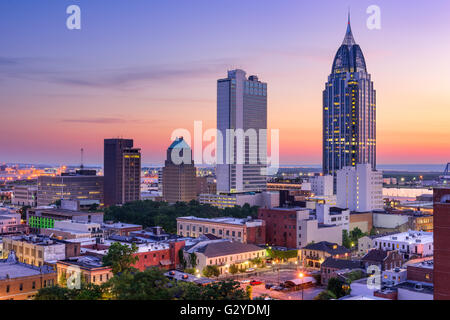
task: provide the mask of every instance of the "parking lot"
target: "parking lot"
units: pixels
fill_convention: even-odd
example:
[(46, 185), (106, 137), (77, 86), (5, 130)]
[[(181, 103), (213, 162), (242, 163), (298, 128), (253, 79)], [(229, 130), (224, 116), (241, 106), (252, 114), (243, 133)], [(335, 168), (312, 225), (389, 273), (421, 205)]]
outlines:
[[(302, 300), (302, 290), (296, 291), (278, 291), (267, 289), (265, 288), (265, 284), (271, 284), (278, 285), (285, 282), (285, 281), (295, 279), (298, 275), (298, 270), (282, 270), (278, 271), (273, 271), (259, 274), (256, 276), (251, 276), (246, 279), (251, 280), (261, 281), (262, 284), (252, 286), (252, 291), (253, 297), (257, 297), (265, 294), (274, 299), (285, 300)], [(307, 288), (303, 290), (303, 296), (304, 300), (311, 300), (319, 293), (324, 290), (324, 287), (313, 287), (311, 288)], [(245, 289), (250, 283), (242, 283), (241, 286)]]

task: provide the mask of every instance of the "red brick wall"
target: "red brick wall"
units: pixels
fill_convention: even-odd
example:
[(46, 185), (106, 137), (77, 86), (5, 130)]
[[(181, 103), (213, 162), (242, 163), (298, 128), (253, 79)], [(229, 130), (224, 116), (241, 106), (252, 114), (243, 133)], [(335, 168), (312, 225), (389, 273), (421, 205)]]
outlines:
[[(10, 279), (6, 279), (0, 280), (0, 300), (26, 300), (30, 299), (35, 295), (36, 295), (39, 289), (53, 285), (56, 285), (57, 280), (56, 272), (51, 273), (25, 277)], [(7, 288), (9, 285), (9, 293)], [(32, 287), (34, 282), (34, 288)], [(22, 290), (20, 289), (22, 286)]]
[(271, 245), (280, 246), (290, 248), (297, 248), (297, 212), (294, 210), (279, 210), (263, 208), (258, 209), (258, 218), (264, 220), (266, 224), (266, 237), (265, 242)]
[(434, 200), (434, 270), (434, 300), (450, 300), (450, 203), (441, 203), (441, 198), (445, 195), (450, 195), (450, 188), (445, 189), (443, 188), (436, 188), (434, 191), (433, 201)]
[(386, 293), (378, 291), (375, 291), (374, 294), (375, 297), (386, 298), (386, 299), (397, 300), (398, 295), (397, 291), (394, 291)]
[[(423, 282), (433, 283), (433, 269), (429, 268), (424, 268), (412, 266), (408, 266), (407, 269), (407, 279), (409, 280)], [(428, 274), (428, 278), (427, 280), (427, 276)]]
[(262, 226), (254, 227), (250, 227), (246, 228), (247, 236), (247, 243), (254, 244), (265, 244), (266, 242), (266, 226), (264, 220)]
[[(176, 265), (179, 264), (178, 251), (185, 246), (185, 241), (181, 241), (177, 242), (169, 243), (169, 249), (154, 251), (133, 254), (140, 259), (132, 266), (141, 271), (145, 271), (148, 267), (156, 267), (164, 269), (172, 269), (176, 268)], [(163, 265), (159, 262), (163, 261), (167, 261), (168, 259), (172, 263), (168, 265)]]

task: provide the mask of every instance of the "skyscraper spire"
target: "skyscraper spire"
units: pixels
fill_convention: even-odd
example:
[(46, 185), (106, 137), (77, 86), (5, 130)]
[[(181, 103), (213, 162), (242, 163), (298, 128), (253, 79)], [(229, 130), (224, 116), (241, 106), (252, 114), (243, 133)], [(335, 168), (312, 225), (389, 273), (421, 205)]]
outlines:
[(346, 45), (351, 46), (355, 44), (356, 44), (355, 40), (354, 40), (351, 28), (350, 17), (350, 8), (348, 11), (348, 23), (345, 37), (344, 38), (343, 44)]

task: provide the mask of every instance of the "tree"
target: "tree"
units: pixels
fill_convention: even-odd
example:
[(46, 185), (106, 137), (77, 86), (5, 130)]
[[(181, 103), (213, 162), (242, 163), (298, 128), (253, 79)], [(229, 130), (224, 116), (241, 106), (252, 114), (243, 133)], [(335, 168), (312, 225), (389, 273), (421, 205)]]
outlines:
[(113, 274), (116, 275), (116, 274), (128, 271), (132, 271), (134, 268), (130, 267), (138, 261), (138, 257), (133, 254), (137, 252), (137, 247), (134, 243), (130, 246), (116, 242), (114, 242), (109, 248), (108, 253), (103, 257), (102, 261), (105, 266), (111, 266)]
[(207, 265), (203, 270), (203, 275), (206, 277), (217, 277), (220, 275), (220, 271), (218, 267), (215, 265)]
[(247, 300), (250, 298), (247, 292), (242, 289), (239, 282), (230, 280), (232, 281), (225, 281), (215, 282), (211, 284), (202, 287), (201, 290), (202, 295), (201, 300)]
[(337, 297), (335, 298), (339, 298), (343, 296), (347, 295), (347, 286), (349, 286), (337, 278), (334, 277), (329, 279), (327, 289), (331, 292)]
[(183, 269), (186, 269), (187, 265), (187, 263), (184, 257), (184, 253), (183, 249), (181, 249), (178, 251), (178, 255), (180, 263)]
[(197, 265), (197, 257), (195, 253), (196, 252), (192, 252), (189, 256), (190, 262), (191, 267), (195, 269)]
[(231, 274), (235, 274), (239, 272), (239, 268), (236, 264), (232, 264), (229, 269), (229, 271)]
[(174, 285), (158, 268), (150, 268), (142, 272), (126, 272), (115, 276), (110, 280), (111, 284), (111, 291), (113, 298), (121, 300), (168, 300), (173, 298), (173, 289)]
[(38, 293), (35, 295), (34, 300), (70, 300), (71, 298), (71, 290), (63, 287), (57, 286), (52, 286), (50, 287), (46, 287), (39, 289)]
[(325, 290), (321, 292), (315, 297), (314, 296), (314, 300), (325, 300), (336, 299), (336, 295), (332, 292), (328, 290)]
[(350, 249), (351, 247), (351, 240), (350, 238), (347, 230), (342, 230), (342, 245), (347, 248)]
[(252, 286), (246, 286), (246, 293), (251, 301), (252, 298)]

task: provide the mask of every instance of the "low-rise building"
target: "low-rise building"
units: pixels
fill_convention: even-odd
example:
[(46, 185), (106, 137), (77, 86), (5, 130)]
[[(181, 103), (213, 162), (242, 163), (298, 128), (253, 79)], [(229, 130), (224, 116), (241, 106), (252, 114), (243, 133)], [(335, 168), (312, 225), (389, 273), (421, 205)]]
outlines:
[(237, 241), (244, 243), (265, 244), (266, 240), (266, 225), (264, 220), (248, 218), (242, 219), (229, 217), (213, 218), (201, 218), (190, 216), (177, 218), (177, 234), (181, 236), (193, 237), (195, 238), (204, 234), (211, 234), (221, 238)]
[(335, 243), (331, 243), (326, 241), (321, 241), (321, 242), (309, 244), (299, 250), (300, 254), (300, 258), (304, 267), (316, 269), (320, 269), (322, 264), (327, 258), (331, 257), (335, 259), (350, 259), (351, 251), (346, 248)]
[(80, 244), (78, 243), (67, 242), (63, 240), (59, 240), (43, 236), (29, 235), (23, 235), (21, 236), (11, 236), (2, 238), (3, 246), (3, 256), (6, 257), (13, 251), (18, 261), (27, 264), (38, 266), (42, 266), (46, 264), (53, 264), (57, 261), (66, 259), (68, 257), (80, 255)]
[(406, 264), (407, 276), (407, 280), (421, 282), (429, 283), (433, 284), (434, 263), (433, 259), (429, 259), (416, 262), (411, 261)]
[(33, 265), (23, 263), (18, 261), (14, 252), (10, 252), (7, 259), (0, 260), (0, 300), (30, 300), (36, 295), (39, 289), (52, 286), (56, 284), (56, 272), (51, 266), (43, 266), (37, 267)]
[(78, 222), (70, 220), (58, 220), (54, 222), (54, 228), (42, 229), (41, 234), (63, 240), (69, 239), (86, 238), (102, 238), (104, 234), (99, 223)]
[(279, 246), (289, 248), (300, 248), (312, 242), (328, 241), (342, 244), (342, 227), (335, 224), (330, 224), (320, 223), (318, 219), (314, 216), (313, 210), (297, 207), (287, 208), (270, 208), (272, 209), (260, 208), (258, 211), (258, 218), (266, 222), (266, 243), (270, 245)]
[(409, 230), (411, 231), (401, 233), (393, 234), (377, 238), (374, 241), (374, 247), (384, 250), (397, 250), (403, 255), (405, 259), (410, 259), (413, 257), (424, 257), (433, 255), (433, 233), (427, 232), (417, 231), (413, 231)]
[(77, 277), (80, 282), (90, 283), (100, 285), (108, 281), (113, 275), (111, 268), (112, 267), (104, 266), (101, 257), (85, 255), (81, 256), (71, 257), (66, 259), (57, 261), (57, 273), (59, 285), (66, 285), (66, 283), (61, 283), (72, 277)]
[(351, 211), (350, 216), (349, 230), (354, 230), (352, 229), (358, 228), (364, 233), (370, 233), (373, 227), (373, 213), (371, 212), (352, 212)]
[(389, 251), (378, 249), (373, 249), (368, 251), (368, 252), (365, 256), (361, 258), (361, 260), (366, 269), (367, 273), (372, 274), (378, 272), (376, 271), (382, 272), (380, 271), (390, 270), (401, 267), (403, 263), (403, 259), (401, 254), (396, 250)]
[(42, 207), (32, 208), (27, 210), (27, 222), (32, 232), (40, 233), (42, 229), (53, 228), (55, 227), (55, 221), (64, 220), (71, 220), (76, 222), (97, 223), (103, 223), (103, 218), (104, 212), (86, 212), (69, 209), (63, 205), (66, 203), (63, 200), (61, 208)]
[(21, 224), (21, 215), (18, 213), (11, 213), (7, 212), (3, 213), (3, 210), (0, 214), (0, 234), (1, 236), (6, 235), (14, 235), (22, 233), (28, 233), (28, 226)]
[(332, 207), (327, 204), (316, 204), (316, 215), (319, 223), (330, 225), (334, 225), (341, 226), (343, 230), (349, 231), (350, 214), (350, 210), (344, 208)]
[(321, 265), (321, 285), (327, 285), (329, 279), (334, 278), (332, 277), (337, 277), (339, 273), (347, 273), (352, 271), (357, 270), (363, 271), (362, 263), (358, 260), (340, 259), (336, 259), (329, 256)]
[(196, 259), (196, 268), (202, 271), (207, 266), (213, 265), (218, 267), (220, 271), (220, 274), (227, 274), (231, 265), (235, 265), (239, 268), (250, 267), (250, 260), (257, 258), (266, 258), (266, 250), (256, 245), (230, 241), (230, 240), (221, 239), (216, 240), (200, 241), (189, 246), (186, 246), (184, 250), (185, 260), (190, 262), (190, 255), (195, 253)]
[(373, 226), (379, 230), (381, 230), (384, 232), (405, 232), (409, 230), (432, 232), (433, 230), (433, 215), (429, 213), (426, 213), (418, 211), (397, 211), (399, 210), (387, 212), (385, 211), (377, 211), (373, 212)]
[(269, 208), (278, 206), (280, 201), (279, 196), (279, 192), (273, 191), (269, 191), (265, 192), (256, 192), (240, 193), (218, 194), (199, 194), (199, 202), (202, 204), (206, 204), (217, 207), (222, 208), (231, 208), (235, 206), (242, 206), (246, 204), (253, 206), (265, 207)]
[(102, 224), (102, 229), (105, 231), (106, 235), (110, 235), (129, 236), (131, 232), (141, 231), (142, 229), (142, 225), (131, 224), (119, 222), (106, 221), (106, 222)]
[(11, 201), (12, 204), (18, 206), (25, 206), (36, 207), (37, 205), (37, 186), (35, 185), (24, 185), (16, 184), (18, 185), (14, 185), (14, 189)]

